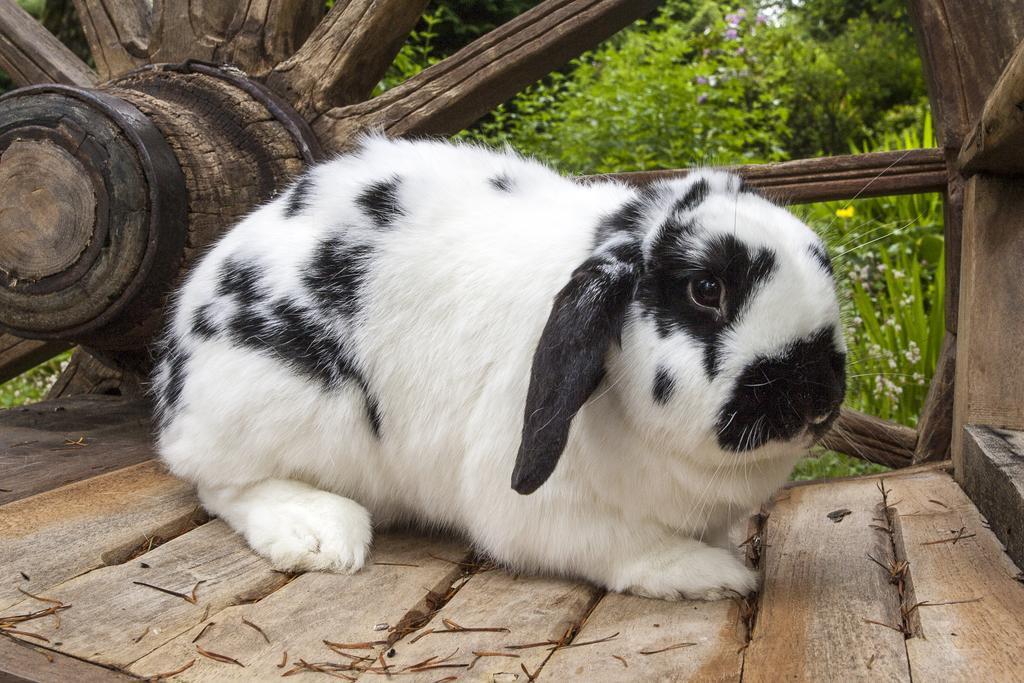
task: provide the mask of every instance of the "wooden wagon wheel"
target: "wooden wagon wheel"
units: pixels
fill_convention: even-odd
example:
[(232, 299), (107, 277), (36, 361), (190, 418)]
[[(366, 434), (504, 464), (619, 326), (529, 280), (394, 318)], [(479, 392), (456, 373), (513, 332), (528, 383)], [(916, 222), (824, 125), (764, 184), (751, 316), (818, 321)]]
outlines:
[[(457, 132), (529, 84), (656, 8), (658, 0), (547, 0), (393, 89), (368, 99), (427, 4), (426, 0), (351, 0), (337, 3), (321, 20), (322, 0), (234, 3), (192, 0), (184, 13), (180, 3), (140, 0), (74, 0), (98, 69), (90, 69), (11, 0), (0, 0), (0, 66), (23, 88), (0, 98), (0, 331), (0, 381), (74, 342), (137, 379), (147, 370), (146, 344), (158, 330), (166, 297), (192, 260), (221, 232), (257, 204), (270, 198), (317, 156), (345, 150), (359, 132), (375, 127), (391, 135), (448, 135)], [(946, 190), (947, 164), (940, 149), (798, 161), (741, 168), (752, 184), (790, 202)], [(910, 464), (918, 441), (914, 431), (848, 412), (830, 445), (890, 465)], [(951, 401), (951, 388), (944, 385), (925, 415), (943, 414)], [(636, 183), (683, 170), (619, 175)], [(941, 452), (949, 444), (948, 425), (934, 429)], [(92, 387), (107, 381), (101, 370)]]

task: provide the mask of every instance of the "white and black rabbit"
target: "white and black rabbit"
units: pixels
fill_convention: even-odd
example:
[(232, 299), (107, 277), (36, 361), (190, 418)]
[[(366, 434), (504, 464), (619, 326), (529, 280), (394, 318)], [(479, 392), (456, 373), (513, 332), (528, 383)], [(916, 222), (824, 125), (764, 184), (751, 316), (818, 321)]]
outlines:
[(368, 137), (353, 153), (312, 168), (288, 191), (235, 226), (196, 265), (177, 298), (154, 381), (159, 413), (159, 452), (174, 474), (196, 483), (201, 501), (281, 570), (355, 571), (365, 564), (373, 526), (409, 521), (461, 531), (485, 554), (513, 569), (579, 576), (609, 589), (665, 598), (714, 598), (754, 590), (757, 578), (729, 545), (728, 530), (784, 482), (796, 461), (836, 418), (845, 388), (845, 350), (830, 262), (820, 239), (794, 216), (750, 191), (733, 175), (706, 171), (636, 189), (613, 182), (579, 183), (514, 154), (455, 144)]

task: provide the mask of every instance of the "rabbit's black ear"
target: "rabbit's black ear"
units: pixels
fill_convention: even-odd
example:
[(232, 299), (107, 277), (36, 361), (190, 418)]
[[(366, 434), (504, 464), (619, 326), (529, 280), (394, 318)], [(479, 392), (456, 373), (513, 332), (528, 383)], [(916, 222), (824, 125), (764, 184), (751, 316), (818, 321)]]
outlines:
[(555, 468), (566, 444), (572, 419), (597, 387), (603, 377), (605, 356), (612, 340), (619, 341), (626, 309), (634, 295), (642, 266), (640, 246), (634, 241), (624, 241), (601, 249), (574, 271), (568, 284), (558, 293), (534, 355), (526, 403), (522, 439), (512, 477), (512, 488), (521, 494), (530, 494), (547, 480)]

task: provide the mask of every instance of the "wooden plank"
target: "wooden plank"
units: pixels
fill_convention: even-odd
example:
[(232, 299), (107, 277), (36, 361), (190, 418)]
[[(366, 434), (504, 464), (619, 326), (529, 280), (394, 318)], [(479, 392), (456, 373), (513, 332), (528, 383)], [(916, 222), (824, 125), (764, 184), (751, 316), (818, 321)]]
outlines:
[(918, 439), (915, 447), (913, 459), (914, 464), (943, 460), (950, 457), (952, 436), (956, 343), (956, 336), (947, 332), (944, 337), (940, 353), (917, 427)]
[(28, 681), (35, 683), (51, 683), (55, 681), (72, 681), (76, 683), (111, 683), (137, 681), (134, 677), (51, 651), (41, 647), (12, 639), (0, 638), (0, 682), (9, 683)]
[(617, 637), (607, 642), (560, 649), (554, 652), (541, 671), (540, 681), (584, 680), (597, 682), (630, 680), (645, 681), (739, 681), (742, 668), (743, 628), (737, 601), (696, 602), (690, 601), (669, 602), (619, 594), (609, 594), (598, 604), (573, 642), (584, 643), (619, 633)]
[(143, 402), (129, 402), (115, 397), (93, 396), (70, 400), (52, 401), (0, 412), (0, 471), (4, 472), (0, 493), (0, 505), (80, 480), (99, 475), (153, 458), (151, 439), (150, 408)]
[(948, 475), (937, 473), (923, 473), (908, 477), (893, 477), (886, 480), (892, 505), (898, 556), (910, 563), (906, 595), (908, 609), (922, 600), (929, 603), (911, 611), (912, 636), (906, 642), (914, 680), (938, 680), (1007, 681), (1021, 679), (1021, 650), (1024, 627), (1024, 585), (1014, 578), (1019, 573), (970, 500)]
[[(214, 614), (247, 596), (269, 594), (289, 581), (289, 576), (273, 570), (271, 565), (251, 550), (242, 538), (220, 520), (205, 524), (123, 564), (97, 569), (48, 589), (42, 596), (60, 601), (70, 607), (60, 612), (60, 622), (47, 618), (22, 623), (19, 628), (49, 639), (52, 649), (105, 666), (124, 667), (201, 622), (207, 613)], [(31, 613), (51, 605), (27, 597), (6, 611), (17, 614)], [(191, 597), (195, 589), (195, 603), (134, 582), (142, 582)]]
[(152, 0), (74, 0), (75, 8), (79, 16), (84, 34), (89, 44), (90, 51), (102, 81), (141, 66), (146, 60), (151, 28)]
[(959, 157), (959, 165), (963, 174), (970, 175), (979, 172), (986, 172), (1006, 174), (1019, 174), (1024, 172), (1024, 161), (1020, 152), (1024, 147), (1024, 122), (1021, 117), (1020, 103), (1024, 101), (1024, 43), (1017, 48), (986, 101), (980, 115), (963, 144)]
[[(391, 533), (376, 538), (370, 565), (353, 575), (306, 573), (257, 603), (234, 606), (212, 614), (209, 619), (132, 664), (129, 671), (143, 677), (176, 669), (194, 659), (195, 663), (188, 671), (186, 680), (277, 680), (301, 659), (311, 663), (349, 661), (329, 649), (322, 641), (348, 643), (387, 640), (390, 628), (426, 616), (428, 597), (438, 599), (463, 572), (461, 566), (446, 559), (461, 560), (468, 552), (460, 542), (444, 539), (432, 539), (405, 533)], [(218, 662), (199, 655), (195, 645), (238, 659), (245, 667)], [(351, 649), (352, 654), (377, 656), (382, 645), (370, 650)], [(288, 653), (288, 665), (279, 668), (284, 651)], [(243, 619), (260, 628), (267, 637), (263, 636)]]
[(1017, 431), (995, 430), (987, 427), (968, 425), (963, 436), (965, 442), (963, 470), (961, 480), (964, 490), (987, 519), (990, 527), (1006, 548), (1008, 555), (1020, 566), (1024, 566), (1024, 433)]
[(151, 540), (172, 537), (192, 526), (195, 519), (203, 517), (190, 486), (168, 474), (156, 462), (147, 462), (63, 487), (0, 507), (0, 610), (22, 600), (19, 588), (38, 594), (61, 582), (98, 567), (122, 561), (136, 549)]
[(31, 340), (0, 332), (0, 383), (5, 382), (34, 367), (46, 361), (73, 346), (66, 342), (42, 340)]
[(968, 180), (966, 188), (961, 284), (959, 307), (960, 322), (957, 345), (952, 453), (958, 480), (963, 476), (963, 427), (968, 424), (983, 424), (1006, 429), (1024, 429), (1024, 366), (1020, 362), (1020, 341), (1024, 336), (1024, 308), (1021, 304), (1024, 284), (1024, 180), (998, 176), (977, 175)]
[[(750, 185), (776, 201), (791, 203), (801, 203), (905, 194), (945, 191), (947, 183), (946, 167), (941, 149), (921, 149), (915, 150), (845, 155), (763, 164), (723, 167), (722, 169), (741, 175)], [(617, 173), (587, 177), (597, 179), (613, 179), (633, 185), (642, 185), (659, 180), (685, 177), (691, 169), (680, 169)]]
[(828, 448), (875, 463), (895, 468), (905, 467), (912, 464), (917, 438), (917, 431), (902, 425), (875, 417), (844, 407), (841, 411), (840, 417), (820, 442)]
[[(591, 586), (563, 579), (513, 576), (504, 571), (496, 569), (477, 574), (420, 630), (394, 645), (395, 656), (387, 660), (401, 675), (402, 680), (430, 682), (446, 675), (457, 675), (476, 680), (500, 680), (503, 674), (522, 674), (521, 665), (533, 672), (539, 669), (549, 655), (547, 646), (507, 650), (508, 646), (559, 640), (580, 622), (601, 594), (599, 590)], [(444, 664), (472, 667), (408, 672), (410, 667), (431, 657), (442, 658), (458, 649), (457, 655)], [(445, 620), (466, 628), (503, 628), (502, 632), (452, 631)], [(513, 655), (506, 657), (485, 656), (477, 660), (474, 652), (501, 652)], [(371, 680), (371, 674), (366, 674), (359, 680)]]
[(863, 679), (910, 680), (903, 633), (892, 628), (901, 626), (900, 595), (890, 580), (890, 572), (871, 561), (870, 556), (887, 566), (895, 559), (890, 534), (876, 521), (883, 517), (883, 497), (876, 481), (868, 479), (793, 488), (785, 491), (773, 506), (767, 519), (763, 554), (764, 583), (750, 645), (745, 652), (743, 679), (753, 681), (805, 680), (858, 680)]
[(88, 87), (97, 84), (96, 74), (82, 61), (13, 0), (0, 0), (0, 66), (17, 86), (51, 82)]

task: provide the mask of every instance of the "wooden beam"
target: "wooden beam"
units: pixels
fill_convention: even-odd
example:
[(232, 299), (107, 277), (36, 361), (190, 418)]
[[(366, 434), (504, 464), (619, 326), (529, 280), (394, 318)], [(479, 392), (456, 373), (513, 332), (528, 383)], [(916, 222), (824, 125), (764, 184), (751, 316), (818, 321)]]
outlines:
[(74, 681), (78, 683), (126, 683), (139, 681), (136, 677), (49, 650), (41, 646), (13, 638), (0, 637), (0, 681), (7, 683), (43, 683), (51, 681)]
[(961, 483), (965, 491), (988, 521), (989, 527), (1004, 545), (1008, 554), (1020, 567), (1024, 567), (1024, 432), (1008, 430), (997, 430), (983, 426), (969, 425), (964, 429), (963, 468)]
[[(792, 203), (803, 203), (916, 193), (945, 191), (946, 185), (946, 169), (941, 150), (935, 149), (914, 150), (825, 157), (764, 164), (723, 167), (745, 178), (748, 184), (776, 201)], [(596, 179), (613, 179), (633, 185), (641, 185), (659, 180), (685, 177), (692, 169), (633, 172), (587, 176)]]
[(71, 347), (69, 342), (24, 339), (8, 334), (0, 334), (0, 383), (5, 382), (30, 369), (46, 361)]
[(986, 101), (979, 120), (964, 143), (959, 158), (960, 170), (967, 176), (981, 171), (1006, 174), (1024, 174), (1024, 111), (1021, 107), (1024, 102), (1024, 42), (1015, 53)]
[(839, 418), (830, 431), (822, 440), (821, 444), (830, 449), (875, 463), (895, 468), (902, 468), (912, 464), (917, 440), (917, 432), (913, 429), (850, 409), (844, 407)]
[(106, 80), (142, 65), (147, 62), (152, 16), (152, 3), (145, 0), (73, 0), (101, 80)]
[(365, 100), (386, 72), (427, 5), (427, 0), (352, 0), (336, 4), (309, 38), (293, 56), (275, 67), (267, 79), (267, 84), (292, 103), (296, 110), (310, 118), (334, 106), (344, 106)]
[(943, 460), (949, 458), (951, 449), (952, 435), (956, 342), (956, 336), (947, 332), (944, 338), (940, 353), (921, 415), (918, 422), (918, 438), (915, 448), (913, 460), (915, 464)]
[(330, 109), (312, 122), (326, 151), (342, 151), (350, 147), (359, 132), (375, 127), (393, 136), (413, 135), (449, 135), (461, 130), (522, 89), (656, 8), (660, 0), (546, 0), (530, 10), (483, 36), (455, 54), (368, 102)]
[(52, 82), (70, 85), (89, 86), (97, 84), (97, 77), (93, 71), (13, 0), (0, 0), (0, 68), (6, 72), (17, 86)]
[(960, 323), (957, 338), (954, 398), (953, 455), (958, 481), (964, 476), (962, 457), (962, 429), (967, 424), (986, 424), (997, 428), (1024, 429), (1024, 366), (1020, 363), (1021, 341), (1024, 336), (1024, 307), (1021, 303), (1024, 292), (1024, 181), (1018, 178), (980, 174), (968, 179), (965, 195), (961, 286), (959, 304)]

